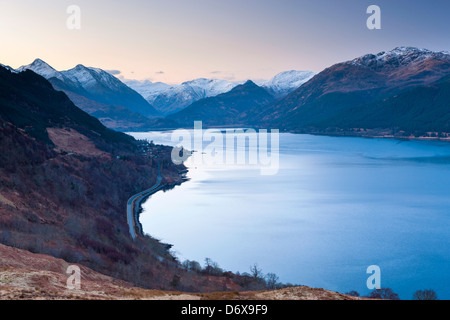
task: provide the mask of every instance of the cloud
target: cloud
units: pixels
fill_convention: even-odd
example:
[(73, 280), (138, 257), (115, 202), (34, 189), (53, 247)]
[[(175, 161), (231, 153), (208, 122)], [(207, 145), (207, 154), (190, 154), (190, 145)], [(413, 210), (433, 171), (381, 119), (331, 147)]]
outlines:
[(111, 74), (112, 75), (117, 75), (121, 74), (121, 71), (119, 70), (104, 70), (107, 72)]
[(158, 71), (160, 72), (156, 72), (156, 74), (165, 74), (165, 72), (163, 71)]
[(236, 79), (235, 74), (226, 71), (222, 71), (216, 70), (215, 71), (211, 71), (209, 74), (213, 75), (217, 75), (218, 78), (221, 79), (229, 81), (235, 81)]

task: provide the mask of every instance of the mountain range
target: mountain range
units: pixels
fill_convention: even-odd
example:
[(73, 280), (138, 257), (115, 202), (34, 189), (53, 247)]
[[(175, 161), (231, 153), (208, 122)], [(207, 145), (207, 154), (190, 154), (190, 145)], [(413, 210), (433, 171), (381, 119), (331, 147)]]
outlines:
[(257, 85), (250, 80), (245, 83), (235, 87), (230, 91), (213, 97), (202, 99), (194, 103), (182, 110), (174, 114), (168, 116), (167, 118), (174, 121), (182, 126), (191, 127), (196, 120), (202, 120), (204, 125), (209, 126), (232, 126), (239, 122), (239, 120), (249, 110), (263, 106), (274, 100), (274, 97), (265, 89)]
[[(21, 297), (35, 297), (57, 298), (57, 291), (66, 292), (67, 266), (78, 265), (83, 273), (83, 287), (92, 280), (96, 281), (92, 298), (99, 298), (98, 291), (102, 279), (113, 285), (112, 290), (124, 298), (123, 290), (130, 290), (132, 298), (144, 298), (132, 286), (153, 289), (157, 296), (161, 296), (161, 290), (185, 292), (234, 292), (265, 289), (266, 283), (262, 277), (256, 279), (250, 275), (223, 271), (216, 263), (203, 267), (196, 261), (180, 262), (170, 250), (172, 246), (143, 233), (135, 238), (131, 237), (125, 206), (131, 197), (147, 189), (158, 180), (166, 190), (185, 181), (186, 166), (174, 164), (171, 160), (173, 151), (171, 147), (136, 140), (129, 135), (106, 128), (101, 122), (75, 106), (65, 93), (56, 90), (48, 80), (30, 70), (16, 72), (0, 66), (0, 257), (0, 267), (3, 279), (7, 270), (14, 271), (9, 275), (16, 281), (7, 281), (8, 289), (2, 283), (1, 298), (16, 292)], [(22, 287), (22, 280), (31, 286)], [(48, 282), (49, 278), (59, 280)], [(33, 270), (39, 273), (38, 278)]]
[(82, 65), (78, 65), (74, 68), (66, 71), (58, 71), (40, 59), (36, 59), (32, 64), (20, 67), (13, 72), (22, 72), (26, 70), (30, 70), (46, 78), (53, 86), (57, 91), (62, 91), (81, 109), (96, 117), (104, 124), (110, 128), (118, 130), (127, 130), (131, 128), (148, 128), (152, 123), (149, 118), (156, 117), (160, 115), (143, 97), (116, 78), (107, 72), (97, 68), (89, 68)]
[(145, 116), (150, 117), (160, 115), (143, 97), (106, 71), (96, 68), (89, 68), (80, 64), (70, 70), (64, 71), (57, 71), (40, 59), (36, 59), (32, 64), (20, 67), (17, 71), (20, 72), (24, 70), (31, 70), (47, 79), (57, 88), (83, 96), (91, 100), (107, 105), (118, 105), (126, 108), (133, 112), (139, 113)]
[[(46, 78), (56, 90), (64, 92), (78, 107), (99, 119), (104, 125), (115, 130), (126, 131), (146, 130), (152, 128), (169, 128), (177, 125), (170, 120), (161, 118), (181, 111), (197, 101), (216, 96), (230, 91), (245, 82), (234, 82), (217, 79), (197, 79), (185, 82), (179, 85), (169, 85), (161, 82), (153, 83), (149, 81), (126, 80), (122, 81), (109, 73), (98, 68), (86, 67), (80, 64), (70, 70), (58, 71), (42, 60), (37, 58), (33, 63), (21, 67), (15, 70), (7, 66), (3, 66), (13, 72), (22, 72), (26, 70), (30, 70)], [(279, 74), (267, 81), (257, 81), (257, 83), (275, 97), (282, 97), (296, 89), (311, 78), (316, 73), (308, 71), (287, 71)]]
[[(245, 81), (235, 82), (225, 80), (200, 78), (177, 85), (172, 86), (159, 82), (153, 83), (148, 80), (143, 81), (129, 80), (124, 80), (125, 84), (132, 88), (138, 92), (163, 115), (167, 116), (175, 113), (202, 99), (218, 96), (220, 94), (228, 92), (237, 86), (245, 83)], [(253, 81), (258, 85), (264, 88), (275, 97), (282, 97), (295, 90), (315, 75), (315, 73), (310, 71), (297, 71), (293, 70), (280, 73), (270, 80), (264, 81)]]
[(33, 72), (28, 71), (15, 74), (6, 69), (1, 68), (0, 81), (0, 118), (13, 124), (26, 132), (32, 137), (44, 143), (51, 143), (47, 129), (54, 126), (63, 127), (69, 127), (79, 132), (96, 141), (100, 144), (104, 141), (119, 143), (130, 143), (131, 140), (129, 136), (109, 129), (103, 126), (98, 120), (79, 109), (70, 101), (64, 93), (55, 91), (51, 84), (40, 76)]
[[(135, 241), (130, 237), (124, 206), (132, 195), (144, 190), (160, 176), (167, 185), (179, 184), (184, 180), (180, 173), (187, 168), (174, 165), (171, 159), (172, 148), (140, 142), (126, 134), (109, 129), (97, 119), (76, 106), (82, 105), (103, 121), (110, 116), (112, 121), (128, 117), (137, 123), (143, 121), (153, 128), (192, 126), (194, 120), (203, 120), (206, 127), (251, 125), (266, 128), (277, 128), (290, 132), (336, 134), (370, 135), (377, 130), (391, 133), (396, 137), (450, 138), (450, 54), (409, 47), (399, 47), (387, 52), (367, 55), (334, 65), (317, 74), (304, 74), (288, 72), (267, 82), (246, 81), (220, 93), (226, 86), (224, 82), (194, 81), (199, 87), (208, 88), (217, 95), (209, 97), (205, 96), (165, 118), (149, 118), (150, 103), (135, 91), (104, 71), (79, 65), (71, 70), (59, 72), (40, 60), (16, 70), (0, 65), (0, 226), (0, 243), (29, 251), (52, 256), (148, 288), (184, 291), (243, 290), (259, 290), (258, 281), (246, 274), (235, 274), (207, 267), (196, 271), (185, 269), (170, 252), (170, 246), (148, 236), (143, 236)], [(8, 256), (26, 253), (9, 250)], [(43, 265), (34, 266), (38, 271)]]
[[(38, 58), (33, 64), (16, 69), (5, 67), (12, 72), (31, 70), (47, 78), (55, 89), (62, 91), (80, 108), (99, 119), (110, 128), (133, 131), (155, 129), (166, 129), (190, 126), (197, 120), (202, 120), (206, 126), (249, 126), (278, 128), (285, 131), (321, 133), (347, 131), (353, 126), (364, 128), (382, 128), (416, 135), (446, 127), (438, 118), (446, 105), (445, 100), (434, 103), (436, 91), (430, 89), (437, 86), (440, 92), (447, 90), (445, 77), (450, 75), (450, 54), (411, 47), (399, 47), (390, 51), (366, 55), (328, 67), (319, 73), (304, 71), (285, 71), (266, 81), (233, 82), (215, 79), (197, 79), (173, 86), (147, 81), (125, 80), (125, 84), (107, 72), (96, 68), (88, 68), (81, 65), (66, 71), (57, 71)], [(425, 111), (428, 125), (411, 126), (412, 123), (419, 123), (420, 115), (415, 120), (410, 113), (409, 118), (399, 117), (395, 123), (381, 120), (391, 119), (392, 112), (421, 91), (421, 99), (429, 102)], [(431, 123), (440, 124), (433, 127)]]
[[(424, 49), (409, 47), (400, 47), (388, 52), (381, 52), (377, 54), (369, 54), (355, 59), (334, 65), (317, 74), (313, 78), (283, 99), (269, 104), (263, 107), (250, 110), (245, 118), (244, 123), (262, 126), (270, 126), (288, 131), (310, 132), (319, 128), (324, 129), (325, 124), (331, 128), (339, 126), (338, 118), (344, 121), (353, 117), (356, 109), (364, 107), (366, 116), (370, 119), (372, 111), (385, 119), (389, 119), (391, 115), (389, 109), (384, 109), (385, 113), (381, 115), (376, 107), (385, 99), (389, 99), (414, 88), (433, 84), (450, 74), (450, 54), (443, 52), (434, 52)], [(426, 107), (433, 114), (432, 105)], [(399, 128), (404, 128), (404, 123), (398, 123)], [(377, 126), (375, 119), (371, 125)], [(399, 99), (391, 100), (400, 103)]]

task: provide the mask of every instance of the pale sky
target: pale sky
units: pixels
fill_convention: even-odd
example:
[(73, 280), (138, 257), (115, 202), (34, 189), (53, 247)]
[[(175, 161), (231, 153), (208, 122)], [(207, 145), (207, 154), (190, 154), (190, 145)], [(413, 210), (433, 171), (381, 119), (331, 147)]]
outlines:
[[(407, 0), (182, 0), (129, 0), (125, 1), (109, 0), (0, 0), (0, 62), (15, 68), (41, 58), (58, 70), (69, 69), (78, 64), (110, 70), (119, 70), (124, 78), (178, 83), (202, 77), (241, 81), (248, 79), (267, 79), (282, 71), (291, 70), (305, 70), (320, 71), (332, 64), (351, 59), (364, 54), (389, 50), (399, 46), (414, 46), (440, 51), (450, 51), (450, 18), (450, 0), (421, 1)], [(367, 30), (367, 7), (372, 4), (378, 4), (382, 11), (382, 30)], [(81, 10), (81, 30), (69, 30), (66, 26), (67, 15), (66, 10), (69, 5), (78, 5)]]

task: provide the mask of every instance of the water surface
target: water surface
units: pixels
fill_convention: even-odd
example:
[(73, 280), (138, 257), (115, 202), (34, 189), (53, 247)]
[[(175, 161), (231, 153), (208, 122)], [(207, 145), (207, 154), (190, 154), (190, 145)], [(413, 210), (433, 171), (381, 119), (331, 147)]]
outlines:
[[(245, 272), (256, 262), (266, 272), (275, 272), (281, 281), (345, 292), (355, 290), (367, 295), (367, 266), (379, 265), (382, 272), (382, 287), (391, 287), (404, 299), (411, 299), (413, 292), (420, 289), (434, 289), (440, 298), (450, 299), (450, 143), (410, 141), (280, 134), (280, 171), (274, 176), (262, 176), (259, 170), (244, 167), (206, 168), (198, 165), (189, 169), (190, 181), (173, 190), (152, 196), (145, 204), (141, 220), (145, 232), (173, 245), (180, 259), (196, 260), (202, 263), (207, 256), (227, 270)], [(136, 138), (146, 138), (157, 143), (172, 144), (170, 132), (133, 133)]]

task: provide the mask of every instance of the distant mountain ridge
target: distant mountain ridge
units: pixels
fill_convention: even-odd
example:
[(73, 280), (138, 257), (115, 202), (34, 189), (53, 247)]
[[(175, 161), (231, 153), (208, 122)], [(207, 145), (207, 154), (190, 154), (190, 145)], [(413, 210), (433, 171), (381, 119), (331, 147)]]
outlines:
[(100, 116), (99, 119), (110, 128), (124, 130), (132, 128), (147, 127), (150, 122), (147, 117), (154, 117), (160, 115), (143, 97), (116, 78), (107, 72), (97, 68), (89, 68), (82, 65), (78, 65), (74, 68), (66, 71), (58, 71), (45, 62), (40, 59), (36, 59), (32, 64), (18, 68), (15, 72), (22, 72), (26, 70), (30, 70), (44, 77), (52, 84), (54, 88), (67, 94), (77, 106), (93, 115)]
[[(245, 83), (244, 81), (236, 82), (217, 79), (210, 79), (200, 78), (177, 85), (168, 85), (160, 82), (154, 83), (148, 80), (143, 81), (131, 80), (123, 80), (126, 84), (138, 92), (145, 98), (159, 111), (166, 116), (180, 111), (193, 103), (202, 99), (216, 96), (220, 94), (228, 92), (237, 86)], [(310, 79), (316, 73), (309, 71), (297, 71), (293, 70), (280, 73), (270, 80), (264, 81), (257, 81), (256, 84), (267, 89), (270, 93), (276, 97), (281, 97), (286, 95), (299, 87)]]
[(267, 104), (275, 98), (265, 89), (257, 85), (250, 80), (245, 83), (237, 86), (230, 91), (217, 96), (203, 99), (195, 102), (186, 108), (172, 115), (169, 115), (167, 118), (174, 121), (183, 126), (192, 127), (195, 121), (200, 120), (207, 126), (216, 126), (235, 125), (239, 123), (239, 119), (249, 110)]
[(202, 78), (182, 83), (183, 84), (177, 86), (173, 86), (162, 92), (152, 101), (153, 105), (164, 114), (171, 114), (181, 110), (195, 102), (205, 98), (216, 96), (229, 91), (239, 84), (224, 80), (214, 79), (208, 79)]
[[(113, 105), (93, 100), (98, 93), (103, 99), (111, 98), (107, 91), (120, 92), (123, 86), (138, 94), (105, 71), (80, 65), (70, 70), (61, 72), (55, 70), (41, 60), (37, 60), (31, 65), (14, 70), (4, 67), (13, 72), (30, 69), (49, 78), (54, 87), (65, 92), (78, 105), (110, 126), (124, 130), (128, 127), (132, 131), (148, 129), (167, 129), (193, 125), (193, 121), (200, 120), (207, 126), (246, 126), (279, 128), (284, 131), (314, 133), (353, 130), (352, 126), (374, 128), (389, 126), (390, 130), (406, 130), (408, 134), (419, 134), (447, 127), (444, 122), (446, 104), (443, 98), (448, 87), (446, 77), (450, 75), (450, 54), (412, 47), (398, 47), (391, 50), (362, 56), (330, 66), (319, 73), (292, 70), (280, 73), (271, 80), (252, 82), (238, 83), (215, 79), (198, 79), (175, 86), (147, 81), (126, 80), (131, 86), (153, 101), (167, 118), (149, 119), (120, 105)], [(405, 100), (410, 102), (412, 111), (425, 113), (425, 117), (406, 111)], [(418, 100), (429, 105), (427, 110), (416, 104)], [(403, 109), (404, 116), (395, 113)], [(422, 126), (419, 121), (427, 121)]]
[(315, 76), (299, 88), (280, 101), (261, 108), (251, 110), (244, 121), (257, 125), (277, 127), (289, 131), (307, 131), (318, 123), (322, 123), (327, 120), (354, 108), (396, 95), (409, 89), (420, 86), (428, 85), (450, 74), (450, 54), (443, 52), (434, 52), (424, 49), (409, 47), (399, 47), (391, 51), (367, 55), (348, 61), (331, 66)]
[(47, 130), (49, 128), (69, 128), (77, 131), (100, 144), (104, 141), (108, 143), (118, 143), (131, 144), (134, 140), (132, 137), (109, 129), (102, 125), (98, 120), (76, 107), (70, 99), (62, 92), (55, 91), (51, 84), (41, 76), (33, 72), (26, 70), (19, 73), (12, 73), (10, 70), (0, 67), (0, 118), (13, 124), (19, 128), (24, 130), (32, 137), (42, 142), (51, 144)]
[(300, 71), (292, 70), (279, 73), (274, 77), (268, 81), (256, 82), (258, 85), (268, 90), (268, 92), (278, 98), (284, 97), (301, 86), (312, 78), (316, 73), (311, 71)]

